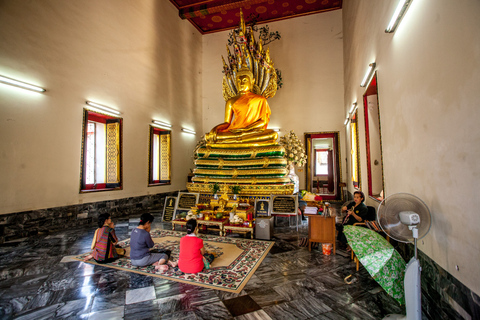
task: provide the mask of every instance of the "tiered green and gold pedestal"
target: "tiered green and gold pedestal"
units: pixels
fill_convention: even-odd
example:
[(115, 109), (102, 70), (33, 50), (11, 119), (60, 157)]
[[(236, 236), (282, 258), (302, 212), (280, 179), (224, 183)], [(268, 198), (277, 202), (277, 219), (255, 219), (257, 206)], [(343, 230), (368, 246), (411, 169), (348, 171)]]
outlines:
[(287, 161), (283, 156), (285, 152), (284, 147), (277, 144), (267, 146), (258, 146), (246, 148), (237, 148), (233, 145), (229, 148), (216, 148), (207, 146), (199, 148), (196, 153), (198, 157), (195, 161), (194, 177), (192, 179), (192, 183), (187, 183), (188, 192), (212, 193), (212, 184), (219, 183), (223, 190), (228, 192), (228, 188), (233, 185), (241, 185), (240, 195), (250, 195), (293, 194), (294, 186), (288, 176)]

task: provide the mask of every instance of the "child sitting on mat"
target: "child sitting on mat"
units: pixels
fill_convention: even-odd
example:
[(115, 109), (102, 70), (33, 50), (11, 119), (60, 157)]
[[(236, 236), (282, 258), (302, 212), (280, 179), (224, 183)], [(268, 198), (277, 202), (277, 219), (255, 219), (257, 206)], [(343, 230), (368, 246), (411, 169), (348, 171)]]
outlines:
[(214, 255), (206, 252), (203, 244), (203, 240), (196, 236), (197, 228), (197, 222), (195, 219), (191, 219), (186, 222), (187, 235), (180, 239), (180, 252), (179, 256), (178, 265), (181, 271), (185, 273), (196, 273), (201, 271), (205, 268), (206, 269), (210, 269), (210, 265), (213, 261)]
[(95, 232), (91, 247), (92, 253), (86, 257), (85, 257), (83, 261), (87, 261), (93, 258), (96, 262), (101, 263), (106, 263), (111, 262), (115, 260), (121, 256), (125, 254), (125, 249), (117, 248), (116, 249), (115, 245), (118, 241), (115, 232), (114, 228), (115, 226), (111, 219), (110, 215), (106, 213), (99, 215), (98, 222), (99, 227)]
[(169, 261), (169, 256), (165, 253), (154, 253), (149, 250), (155, 245), (150, 234), (151, 227), (154, 217), (149, 213), (145, 213), (141, 215), (139, 226), (133, 230), (132, 230), (130, 242), (130, 256), (132, 265), (141, 267), (153, 264), (155, 266), (155, 270), (159, 270), (164, 271), (168, 270), (169, 266), (174, 267), (178, 266), (176, 262)]

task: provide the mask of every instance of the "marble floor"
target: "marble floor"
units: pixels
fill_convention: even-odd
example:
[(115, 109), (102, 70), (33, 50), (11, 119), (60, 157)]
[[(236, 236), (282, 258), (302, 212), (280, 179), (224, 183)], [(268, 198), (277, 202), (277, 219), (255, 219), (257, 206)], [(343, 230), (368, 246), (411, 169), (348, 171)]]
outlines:
[[(300, 239), (308, 234), (305, 220), (299, 230), (279, 218), (279, 225), (274, 230), (274, 246), (241, 293), (235, 294), (92, 265), (70, 259), (69, 256), (88, 252), (95, 227), (87, 227), (12, 241), (0, 245), (0, 319), (205, 319), (380, 319), (390, 313), (404, 313), (404, 309), (385, 293), (362, 267), (355, 273), (355, 266), (347, 252), (338, 249), (336, 255), (325, 256), (318, 248), (309, 252), (307, 247), (299, 247)], [(116, 232), (120, 239), (129, 238), (131, 230), (138, 225), (139, 218), (116, 220)], [(153, 228), (171, 229), (170, 223), (154, 222)], [(353, 283), (349, 285), (344, 282), (344, 278), (353, 273)]]

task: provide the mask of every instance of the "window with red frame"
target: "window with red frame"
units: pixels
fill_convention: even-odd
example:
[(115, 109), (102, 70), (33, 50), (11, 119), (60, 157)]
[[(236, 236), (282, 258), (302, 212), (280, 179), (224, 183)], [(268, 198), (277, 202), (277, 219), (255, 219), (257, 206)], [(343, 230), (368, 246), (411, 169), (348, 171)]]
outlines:
[(171, 183), (171, 168), (170, 164), (171, 148), (171, 131), (150, 126), (150, 151), (149, 164), (149, 186), (162, 185)]
[(149, 159), (150, 163), (149, 174), (149, 186), (162, 185), (171, 183), (170, 153), (171, 147), (171, 131), (162, 129), (150, 125), (150, 155)]
[(122, 119), (84, 109), (84, 113), (82, 146), (81, 183), (80, 191), (107, 190), (122, 189), (121, 170), (121, 161), (122, 157), (121, 150), (121, 143)]

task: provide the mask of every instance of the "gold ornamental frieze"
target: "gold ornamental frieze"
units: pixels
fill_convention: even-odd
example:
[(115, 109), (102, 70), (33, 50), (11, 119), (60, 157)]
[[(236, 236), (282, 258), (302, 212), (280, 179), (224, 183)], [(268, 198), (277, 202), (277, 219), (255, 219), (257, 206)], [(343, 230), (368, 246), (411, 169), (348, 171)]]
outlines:
[(277, 166), (282, 167), (287, 165), (287, 160), (284, 158), (271, 158), (265, 157), (260, 159), (259, 158), (242, 160), (232, 160), (220, 158), (216, 159), (196, 159), (194, 162), (195, 166), (204, 168), (205, 167), (215, 167), (219, 169), (225, 168), (254, 167), (264, 168), (273, 167)]
[(275, 145), (271, 146), (259, 147), (253, 148), (231, 149), (224, 149), (205, 147), (200, 147), (197, 151), (197, 155), (202, 158), (213, 158), (218, 157), (229, 158), (229, 157), (233, 158), (237, 157), (242, 158), (250, 158), (253, 154), (255, 158), (256, 157), (275, 156), (282, 156), (285, 152), (285, 148), (280, 145)]
[(276, 140), (272, 140), (253, 142), (241, 142), (225, 144), (217, 143), (207, 143), (207, 146), (213, 148), (229, 149), (231, 148), (235, 149), (248, 148), (255, 148), (259, 147), (272, 146), (277, 144)]
[(247, 169), (242, 170), (232, 169), (234, 170), (222, 169), (203, 169), (195, 168), (193, 171), (194, 174), (199, 176), (203, 175), (214, 176), (234, 176), (232, 177), (239, 176), (273, 176), (271, 175), (278, 176), (284, 176), (288, 174), (289, 170), (285, 168), (271, 169), (255, 169), (251, 170)]
[(204, 177), (196, 176), (192, 178), (192, 182), (201, 183), (223, 183), (231, 185), (232, 184), (276, 184), (274, 183), (280, 184), (291, 183), (290, 177), (267, 177), (237, 178), (230, 178), (224, 177), (226, 178)]
[[(242, 185), (242, 190), (240, 191), (240, 195), (247, 195), (251, 196), (262, 195), (289, 195), (293, 194), (294, 189), (294, 185), (290, 183), (282, 185), (274, 184), (250, 185)], [(207, 183), (187, 183), (187, 188), (189, 192), (196, 193), (204, 193), (211, 194), (211, 184)]]

